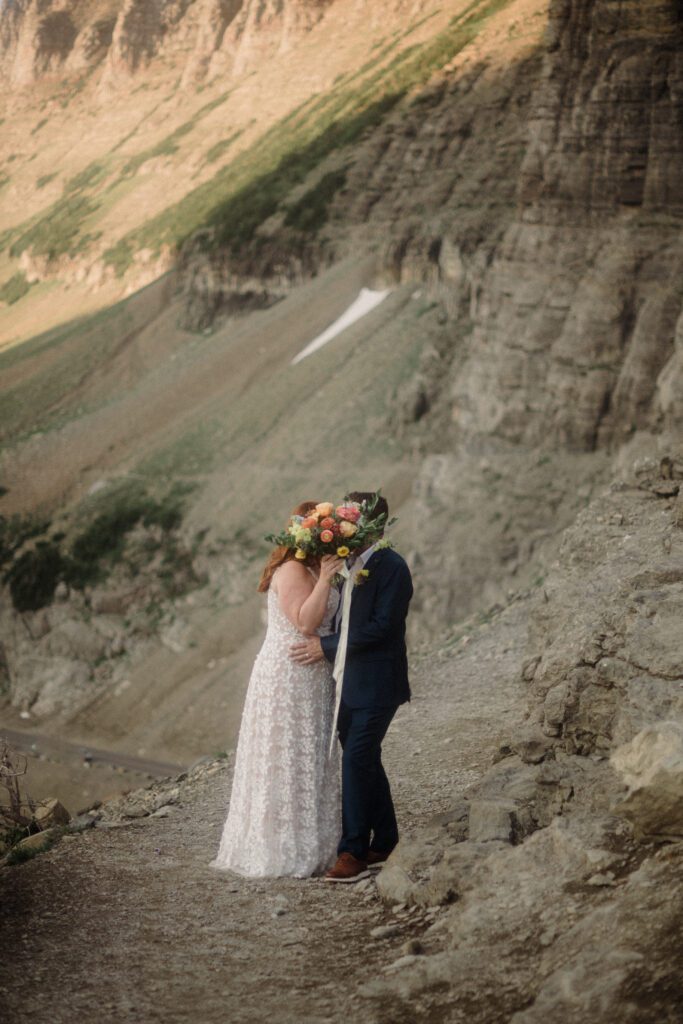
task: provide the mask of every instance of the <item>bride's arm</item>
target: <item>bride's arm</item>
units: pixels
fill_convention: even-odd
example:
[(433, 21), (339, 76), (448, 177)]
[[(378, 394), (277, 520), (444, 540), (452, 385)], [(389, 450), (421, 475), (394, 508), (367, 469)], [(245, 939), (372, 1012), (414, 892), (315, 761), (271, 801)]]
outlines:
[(285, 562), (277, 572), (277, 594), (280, 607), (289, 620), (303, 635), (312, 635), (321, 624), (326, 613), (329, 593), (332, 579), (342, 564), (341, 560), (326, 555), (322, 560), (320, 576), (314, 584), (310, 573), (301, 565), (294, 561)]

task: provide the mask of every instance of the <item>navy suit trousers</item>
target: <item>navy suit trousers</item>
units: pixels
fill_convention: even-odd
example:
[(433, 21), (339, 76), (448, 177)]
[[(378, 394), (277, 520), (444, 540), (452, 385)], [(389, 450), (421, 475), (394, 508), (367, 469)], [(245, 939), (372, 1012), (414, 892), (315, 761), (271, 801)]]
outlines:
[(342, 766), (342, 837), (337, 853), (349, 852), (363, 861), (370, 849), (380, 852), (390, 852), (398, 843), (398, 828), (390, 788), (381, 760), (381, 744), (398, 706), (387, 707), (352, 708), (341, 701), (337, 726), (343, 751)]

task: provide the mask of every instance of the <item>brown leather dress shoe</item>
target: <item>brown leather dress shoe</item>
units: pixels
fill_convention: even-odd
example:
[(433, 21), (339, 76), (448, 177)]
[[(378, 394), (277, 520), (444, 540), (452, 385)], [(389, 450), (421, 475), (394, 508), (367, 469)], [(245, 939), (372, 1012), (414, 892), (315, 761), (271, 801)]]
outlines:
[(335, 882), (350, 883), (358, 881), (370, 874), (367, 868), (367, 862), (357, 858), (349, 852), (343, 852), (339, 856), (334, 866), (325, 873), (324, 880), (328, 882)]
[(380, 867), (388, 858), (391, 852), (384, 852), (369, 850), (368, 852), (367, 859), (368, 867)]

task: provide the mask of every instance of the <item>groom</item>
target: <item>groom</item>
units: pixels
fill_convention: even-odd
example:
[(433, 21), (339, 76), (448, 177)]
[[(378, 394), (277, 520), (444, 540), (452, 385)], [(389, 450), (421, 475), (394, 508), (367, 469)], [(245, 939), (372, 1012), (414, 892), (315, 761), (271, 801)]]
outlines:
[[(343, 587), (353, 587), (350, 610), (348, 640), (339, 714), (336, 725), (343, 750), (342, 765), (342, 837), (339, 845), (337, 862), (324, 878), (331, 882), (353, 882), (366, 875), (369, 867), (384, 862), (398, 842), (397, 823), (389, 784), (381, 760), (381, 744), (398, 706), (410, 699), (405, 638), (405, 623), (413, 589), (410, 572), (403, 558), (389, 548), (378, 548), (379, 532), (371, 545), (357, 552), (355, 561), (347, 560), (350, 575)], [(311, 638), (292, 647), (293, 660), (306, 664), (325, 658), (334, 664), (340, 637), (338, 632), (328, 636)], [(345, 500), (356, 502), (373, 501), (376, 495), (369, 492), (350, 492)], [(388, 503), (380, 495), (374, 507), (375, 516), (388, 516)]]

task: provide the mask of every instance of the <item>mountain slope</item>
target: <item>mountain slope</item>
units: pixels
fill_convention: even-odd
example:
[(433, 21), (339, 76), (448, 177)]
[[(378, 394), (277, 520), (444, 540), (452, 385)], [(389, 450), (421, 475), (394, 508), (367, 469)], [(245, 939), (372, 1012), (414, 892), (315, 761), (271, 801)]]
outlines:
[[(176, 261), (178, 247), (235, 195), (253, 228), (275, 211), (286, 212), (289, 193), (311, 174), (319, 176), (354, 158), (350, 147), (410, 90), (418, 89), (448, 62), (508, 5), (501, 2), (458, 4), (451, 12), (434, 5), (387, 3), (368, 12), (366, 5), (326, 4), (220, 5), (193, 3), (170, 5), (140, 0), (116, 6), (116, 21), (110, 43), (77, 72), (56, 57), (32, 67), (25, 85), (25, 46), (37, 46), (50, 27), (35, 28), (45, 15), (42, 7), (29, 3), (9, 5), (2, 15), (4, 45), (0, 65), (8, 84), (2, 99), (3, 153), (0, 204), (0, 298), (13, 298), (30, 284), (35, 286), (2, 311), (3, 337), (9, 342), (107, 303), (152, 280)], [(225, 19), (233, 12), (242, 54), (198, 84), (190, 70), (194, 49), (215, 19)], [(72, 19), (79, 34), (87, 33), (91, 14), (98, 25), (106, 13), (87, 4), (66, 5), (61, 14)], [(233, 53), (234, 39), (218, 29), (224, 47)]]

